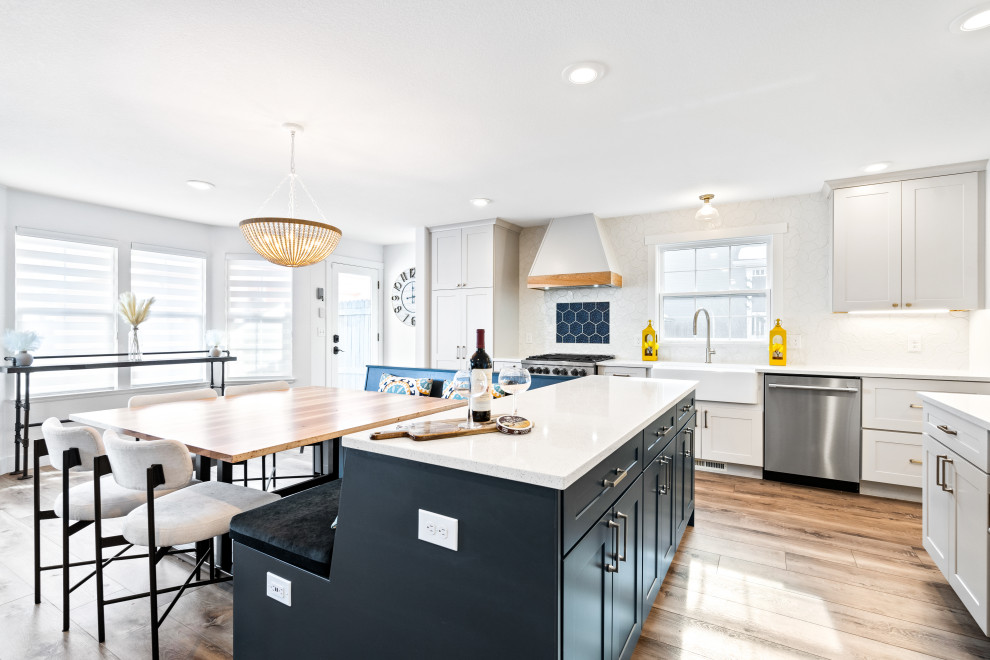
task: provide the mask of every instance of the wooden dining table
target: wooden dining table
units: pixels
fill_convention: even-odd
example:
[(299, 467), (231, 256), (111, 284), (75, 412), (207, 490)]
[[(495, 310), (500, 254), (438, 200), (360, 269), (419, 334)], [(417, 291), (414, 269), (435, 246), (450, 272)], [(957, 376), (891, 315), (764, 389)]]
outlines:
[[(183, 442), (191, 452), (199, 457), (196, 473), (200, 480), (210, 480), (214, 461), (217, 467), (216, 480), (232, 482), (232, 464), (308, 445), (324, 444), (322, 471), (324, 480), (338, 477), (340, 468), (340, 438), (345, 435), (465, 406), (466, 401), (312, 386), (281, 391), (263, 392), (214, 399), (172, 402), (134, 408), (121, 408), (69, 414), (72, 421), (146, 440), (173, 439)], [(218, 550), (219, 564), (229, 569), (230, 562), (229, 538), (224, 538)]]

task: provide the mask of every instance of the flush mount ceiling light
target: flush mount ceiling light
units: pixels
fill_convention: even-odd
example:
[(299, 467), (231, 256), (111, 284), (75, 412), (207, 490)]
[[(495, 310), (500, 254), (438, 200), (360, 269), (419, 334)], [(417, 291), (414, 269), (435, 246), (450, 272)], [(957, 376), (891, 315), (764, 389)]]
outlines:
[[(279, 191), (288, 180), (289, 184), (288, 217), (257, 217), (240, 221), (239, 226), (246, 240), (257, 253), (274, 264), (289, 267), (305, 266), (320, 262), (332, 253), (337, 246), (341, 237), (340, 229), (328, 224), (320, 209), (296, 173), (294, 158), (296, 132), (303, 132), (303, 126), (287, 123), (282, 126), (291, 133), (290, 171), (259, 208), (259, 213)], [(295, 218), (295, 188), (297, 183), (313, 205), (323, 222)]]
[(990, 27), (990, 5), (985, 4), (968, 11), (956, 18), (950, 25), (950, 29), (957, 32), (971, 32), (976, 31)]
[(186, 180), (187, 185), (196, 190), (205, 191), (213, 189), (215, 186), (213, 183), (205, 181), (199, 180)]
[(885, 161), (870, 164), (862, 168), (863, 171), (869, 173), (875, 173), (880, 172), (886, 170), (891, 166), (891, 162)]
[(698, 197), (703, 201), (703, 206), (698, 211), (695, 216), (696, 220), (706, 222), (713, 226), (714, 226), (719, 219), (719, 213), (717, 209), (711, 205), (711, 201), (714, 197), (714, 194), (705, 194)]
[(605, 72), (605, 66), (597, 62), (579, 62), (571, 65), (565, 68), (562, 73), (563, 79), (567, 82), (576, 85), (584, 85), (592, 83), (604, 76)]
[(469, 200), (471, 204), (477, 207), (483, 207), (487, 206), (492, 203), (492, 200), (487, 198), (473, 198)]

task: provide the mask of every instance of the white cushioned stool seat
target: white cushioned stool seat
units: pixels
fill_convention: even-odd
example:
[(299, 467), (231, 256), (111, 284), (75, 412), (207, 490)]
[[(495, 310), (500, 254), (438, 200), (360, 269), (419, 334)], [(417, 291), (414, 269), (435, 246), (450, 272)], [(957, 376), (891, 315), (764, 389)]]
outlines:
[[(125, 488), (117, 484), (111, 475), (105, 475), (101, 479), (102, 519), (123, 517), (146, 501), (146, 491)], [(70, 488), (69, 495), (70, 504), (67, 518), (71, 520), (91, 521), (95, 519), (94, 494), (93, 483), (86, 483)], [(62, 493), (56, 497), (53, 508), (57, 516), (63, 517), (62, 502)], [(155, 490), (156, 499), (166, 494), (174, 492), (179, 488)], [(197, 479), (191, 479), (190, 484), (199, 483)]]
[(123, 521), (122, 534), (128, 542), (144, 546), (153, 545), (158, 547), (173, 546), (205, 540), (228, 532), (231, 518), (239, 513), (265, 505), (280, 499), (279, 495), (223, 482), (209, 481), (190, 486), (156, 499), (155, 508), (156, 538), (149, 545), (147, 514), (147, 504), (143, 504), (129, 513)]

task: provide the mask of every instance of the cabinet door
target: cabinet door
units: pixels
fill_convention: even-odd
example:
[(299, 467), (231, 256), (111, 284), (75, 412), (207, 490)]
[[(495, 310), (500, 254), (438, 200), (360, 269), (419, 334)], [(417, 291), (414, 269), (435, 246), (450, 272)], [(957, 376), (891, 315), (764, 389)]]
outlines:
[(677, 490), (675, 494), (675, 509), (674, 514), (676, 525), (675, 545), (681, 538), (694, 512), (694, 470), (695, 422), (693, 418), (676, 437), (677, 449), (675, 456), (675, 467), (678, 479)]
[(944, 575), (949, 575), (949, 534), (950, 518), (953, 514), (951, 497), (939, 484), (941, 480), (941, 467), (942, 459), (946, 458), (950, 452), (945, 447), (926, 434), (922, 438), (924, 457), (922, 485), (923, 491), (923, 546)]
[(642, 474), (615, 504), (612, 512), (614, 521), (619, 524), (617, 570), (612, 576), (613, 584), (612, 607), (612, 658), (623, 660), (630, 658), (642, 631), (643, 619), (643, 509)]
[(666, 487), (666, 474), (665, 465), (658, 456), (644, 471), (642, 476), (643, 500), (643, 609), (648, 612), (661, 584), (661, 568), (662, 560), (659, 552), (660, 540), (660, 500)]
[(431, 280), (433, 290), (461, 288), (463, 283), (462, 274), (462, 255), (461, 230), (445, 230), (431, 233), (431, 267), (432, 275)]
[(570, 552), (564, 561), (563, 594), (563, 657), (569, 660), (610, 660), (612, 656), (612, 571), (617, 567), (614, 543), (616, 526), (610, 510), (600, 518), (588, 533)]
[(676, 456), (679, 444), (676, 439), (671, 441), (663, 451), (658, 460), (663, 461), (664, 466), (660, 472), (667, 477), (665, 492), (660, 493), (659, 508), (659, 551), (662, 569), (660, 575), (661, 583), (671, 564), (676, 551), (675, 537), (676, 533), (675, 504), (678, 500), (676, 493), (681, 480), (675, 472)]
[(459, 369), (464, 363), (464, 358), (467, 353), (464, 311), (464, 302), (463, 291), (435, 291), (432, 296), (431, 326), (432, 340), (431, 344), (433, 369)]
[(461, 229), (461, 260), (462, 286), (468, 288), (493, 287), (494, 259), (494, 226), (489, 226)]
[(492, 357), (494, 344), (493, 329), (493, 289), (475, 289), (460, 291), (459, 293), (464, 299), (464, 333), (462, 341), (467, 348), (467, 358), (476, 350), (476, 329), (485, 329), (486, 343), (486, 350)]
[(833, 285), (832, 308), (834, 312), (899, 308), (901, 300), (901, 182), (895, 182), (835, 190), (833, 194)]
[(978, 309), (978, 262), (979, 254), (978, 173), (969, 173), (912, 180), (902, 182), (902, 220), (903, 244), (902, 267), (902, 296), (905, 307), (917, 309), (945, 308), (950, 309)]
[(983, 631), (987, 632), (988, 615), (990, 611), (987, 601), (988, 593), (988, 538), (988, 476), (951, 450), (945, 460), (945, 483), (951, 491), (951, 508), (949, 520), (949, 582)]
[(704, 403), (698, 408), (700, 444), (698, 457), (707, 460), (755, 466), (763, 466), (763, 453), (762, 412), (755, 406), (734, 406), (730, 404)]

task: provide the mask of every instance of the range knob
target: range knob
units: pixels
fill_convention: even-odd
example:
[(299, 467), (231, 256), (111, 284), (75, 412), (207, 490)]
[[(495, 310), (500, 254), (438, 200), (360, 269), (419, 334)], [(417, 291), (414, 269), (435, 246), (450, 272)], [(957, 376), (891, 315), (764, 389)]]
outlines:
[(584, 368), (580, 369), (578, 375), (581, 376), (586, 376), (587, 374), (587, 372)]
[(527, 369), (529, 373), (536, 373), (538, 372), (536, 368), (534, 367), (528, 367)]
[(542, 369), (542, 373), (544, 374), (548, 374), (550, 373), (550, 369), (547, 367), (543, 367)]
[(570, 375), (575, 377), (579, 375), (579, 373), (578, 369), (575, 368), (570, 371)]
[[(561, 369), (557, 368), (553, 368), (552, 373), (554, 375), (561, 375)], [(566, 375), (566, 370), (565, 373)]]

